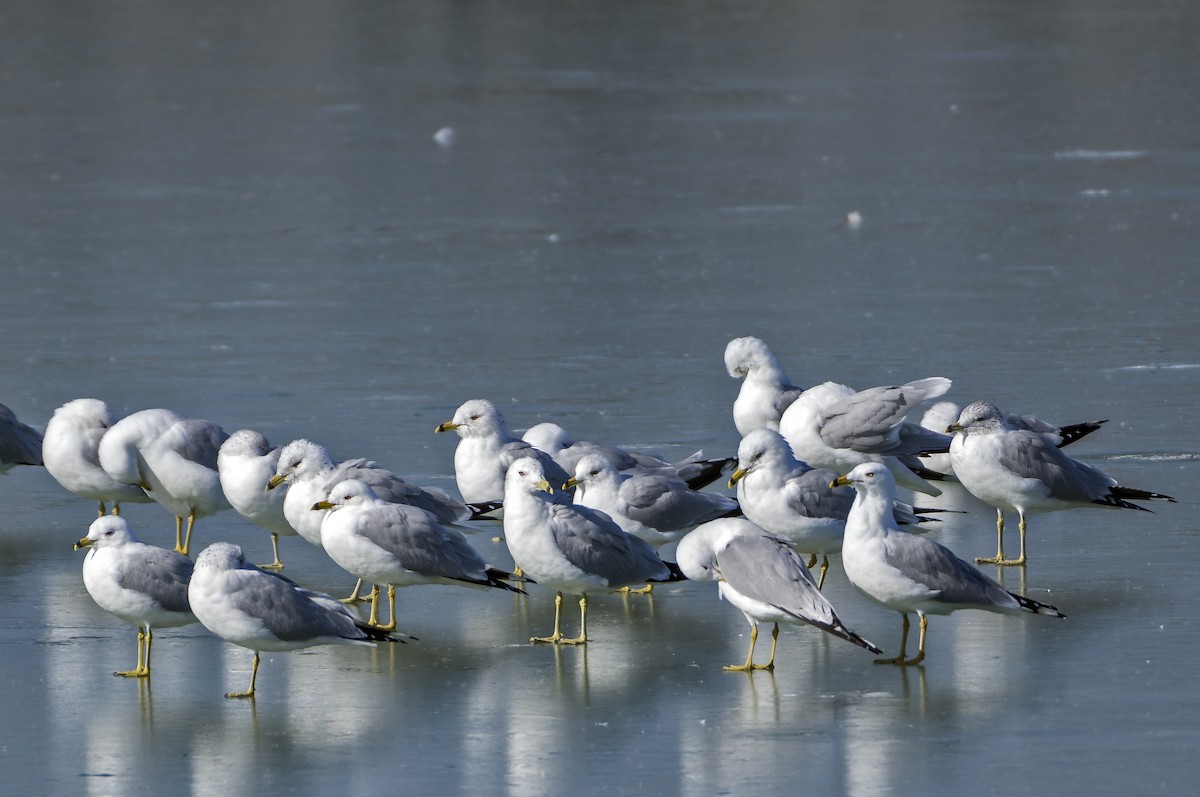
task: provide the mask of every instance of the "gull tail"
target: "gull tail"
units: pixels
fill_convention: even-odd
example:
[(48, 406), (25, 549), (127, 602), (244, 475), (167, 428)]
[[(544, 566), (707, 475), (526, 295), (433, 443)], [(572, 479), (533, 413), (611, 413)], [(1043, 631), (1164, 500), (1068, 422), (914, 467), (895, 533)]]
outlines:
[(663, 560), (663, 564), (668, 568), (669, 576), (663, 579), (650, 579), (650, 581), (657, 583), (667, 583), (688, 580), (686, 576), (679, 567), (677, 563), (671, 561)]
[(736, 458), (731, 457), (710, 459), (695, 459), (702, 452), (698, 452), (686, 460), (674, 464), (680, 476), (692, 490), (698, 490), (721, 478), (724, 471), (736, 464)]
[(814, 621), (807, 618), (800, 618), (806, 622), (844, 640), (863, 648), (875, 654), (882, 654), (882, 649), (859, 635), (842, 624), (835, 616), (835, 624), (828, 624)]
[(1130, 500), (1165, 500), (1173, 503), (1177, 501), (1173, 497), (1158, 493), (1115, 485), (1104, 498), (1098, 499), (1092, 502), (1102, 506), (1108, 506), (1145, 511), (1153, 511), (1134, 503)]
[(1107, 423), (1108, 419), (1069, 425), (1060, 427), (1059, 434), (1062, 440), (1058, 445), (1059, 448), (1063, 447), (1075, 442), (1093, 432), (1101, 428), (1102, 424)]
[(1010, 592), (1009, 594), (1017, 601), (1021, 608), (1032, 613), (1053, 616), (1065, 619), (1066, 615), (1062, 613), (1054, 606), (1044, 603)]
[(467, 505), (471, 512), (470, 520), (495, 519), (489, 515), (502, 508), (503, 504), (501, 501), (484, 501), (486, 502), (468, 503)]
[(522, 594), (526, 594), (524, 590), (506, 582), (510, 581), (518, 581), (524, 583), (536, 583), (527, 577), (523, 576), (518, 576), (513, 573), (490, 567), (485, 570), (489, 580), (484, 585)]
[(409, 640), (417, 641), (417, 637), (397, 632), (387, 632), (362, 622), (356, 621), (356, 625), (365, 635), (367, 640), (378, 643), (379, 642), (399, 643), (404, 644)]

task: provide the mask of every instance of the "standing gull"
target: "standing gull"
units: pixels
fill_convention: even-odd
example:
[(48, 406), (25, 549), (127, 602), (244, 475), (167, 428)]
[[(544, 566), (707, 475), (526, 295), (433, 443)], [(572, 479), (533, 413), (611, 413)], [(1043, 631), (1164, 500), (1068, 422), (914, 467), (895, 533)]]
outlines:
[(330, 596), (305, 589), (279, 574), (264, 571), (246, 562), (240, 547), (220, 541), (204, 549), (197, 558), (188, 593), (193, 612), (200, 622), (213, 633), (225, 640), (254, 651), (250, 684), (246, 691), (225, 694), (227, 698), (254, 697), (261, 651), (287, 651), (326, 644), (375, 646), (377, 641), (402, 641), (360, 622), (351, 611)]
[[(903, 614), (903, 634), (898, 656), (876, 662), (900, 665), (918, 665), (924, 658), (928, 614), (948, 614), (960, 609), (973, 608), (1002, 613), (1018, 614), (1024, 612), (1064, 617), (1056, 608), (1007, 591), (1001, 585), (936, 542), (901, 530), (894, 520), (895, 481), (890, 471), (880, 463), (864, 463), (834, 482), (838, 485), (852, 485), (858, 493), (846, 524), (842, 559), (845, 572), (852, 585), (869, 598)], [(906, 658), (910, 612), (918, 613), (920, 634), (917, 656)]]
[(218, 424), (205, 420), (187, 418), (167, 409), (148, 409), (131, 414), (114, 424), (101, 439), (98, 451), (101, 466), (118, 482), (137, 486), (176, 517), (176, 551), (187, 555), (196, 519), (231, 508), (221, 488), (217, 467), (217, 456), (221, 445), (228, 436)]
[[(1129, 501), (1158, 499), (1175, 502), (1170, 496), (1122, 486), (1098, 469), (1069, 457), (1043, 434), (1013, 427), (994, 404), (982, 400), (967, 406), (947, 431), (955, 433), (950, 449), (951, 464), (958, 479), (969, 492), (997, 509), (998, 550), (995, 558), (977, 558), (977, 563), (992, 563), (1000, 565), (1022, 565), (1026, 563), (1026, 514), (1033, 512), (1047, 512), (1078, 507), (1097, 506), (1151, 511)], [(1003, 549), (1004, 511), (1017, 513), (1019, 517), (1020, 553), (1017, 559), (1007, 559)]]
[[(459, 490), (464, 500), (473, 504), (502, 502), (506, 493), (505, 478), (511, 464), (521, 457), (532, 457), (540, 462), (548, 479), (561, 486), (570, 476), (550, 455), (511, 435), (500, 412), (491, 401), (483, 399), (472, 399), (462, 404), (455, 412), (452, 420), (436, 426), (435, 432), (455, 431), (461, 437), (454, 454), (455, 475)], [(570, 494), (558, 493), (559, 499), (569, 501)]]
[[(875, 653), (881, 650), (846, 627), (819, 589), (807, 567), (786, 541), (766, 532), (745, 518), (723, 518), (703, 524), (681, 539), (676, 552), (679, 567), (689, 579), (718, 582), (718, 594), (741, 611), (751, 625), (750, 644), (745, 664), (725, 666), (726, 671), (751, 671), (757, 669), (773, 670), (780, 622), (811, 625)], [(773, 622), (771, 654), (767, 664), (753, 664), (759, 622)]]
[[(815, 469), (794, 457), (786, 441), (777, 432), (759, 428), (745, 436), (739, 446), (737, 468), (730, 477), (729, 484), (737, 487), (737, 496), (743, 513), (751, 521), (769, 533), (785, 539), (795, 550), (813, 556), (807, 567), (815, 567), (819, 555), (822, 559), (817, 588), (823, 588), (829, 565), (829, 555), (841, 551), (846, 518), (854, 501), (854, 491), (846, 487), (833, 487), (830, 482), (840, 474), (830, 469)], [(897, 523), (915, 524), (931, 520), (918, 515), (910, 505), (897, 501), (893, 510)]]
[(193, 562), (182, 554), (142, 543), (131, 531), (125, 519), (112, 515), (99, 517), (91, 524), (88, 534), (74, 545), (75, 550), (88, 549), (82, 569), (85, 588), (99, 607), (138, 628), (137, 664), (133, 670), (113, 672), (116, 677), (145, 677), (150, 675), (150, 659), (153, 627), (176, 627), (195, 623), (197, 619), (189, 608), (188, 585), (193, 569)]
[(890, 468), (902, 487), (938, 496), (942, 491), (925, 481), (921, 474), (940, 477), (922, 469), (917, 454), (946, 451), (951, 441), (947, 436), (905, 421), (906, 415), (922, 402), (943, 395), (951, 386), (951, 380), (941, 377), (930, 377), (898, 386), (878, 387), (847, 394), (846, 386), (829, 383), (808, 390), (789, 407), (780, 422), (779, 430), (791, 447), (796, 457), (814, 467), (828, 468), (843, 473), (864, 462), (883, 462)]
[(266, 569), (282, 570), (284, 566), (279, 555), (278, 540), (280, 536), (297, 536), (297, 532), (288, 521), (284, 511), (286, 489), (268, 491), (267, 486), (275, 475), (281, 448), (271, 448), (265, 436), (255, 430), (244, 429), (236, 431), (222, 444), (217, 457), (218, 472), (222, 490), (234, 510), (253, 523), (269, 531), (273, 553), (273, 562), (260, 566)]
[(103, 516), (107, 512), (106, 504), (111, 503), (112, 514), (120, 515), (120, 503), (154, 503), (153, 499), (138, 485), (119, 482), (101, 467), (99, 455), (100, 441), (115, 422), (106, 404), (101, 400), (90, 398), (80, 398), (68, 402), (57, 408), (47, 425), (42, 442), (42, 454), (47, 472), (67, 490), (81, 497), (98, 502), (98, 515)]
[[(586, 627), (587, 593), (652, 582), (682, 580), (683, 574), (659, 558), (651, 545), (624, 531), (606, 515), (586, 507), (556, 502), (542, 465), (537, 459), (522, 456), (511, 465), (506, 478), (504, 497), (504, 528), (506, 541), (514, 561), (524, 574), (535, 582), (556, 590), (554, 630), (550, 637), (534, 637), (529, 641), (559, 644), (583, 644), (587, 642)], [(563, 592), (580, 595), (581, 624), (578, 638), (563, 638), (560, 625)]]
[(786, 410), (802, 393), (803, 389), (791, 384), (779, 361), (761, 339), (747, 336), (733, 339), (727, 344), (724, 359), (727, 371), (732, 378), (744, 380), (733, 406), (733, 415), (736, 428), (743, 436), (760, 427), (778, 431), (781, 417)]
[(0, 473), (5, 472), (15, 465), (42, 465), (42, 434), (32, 427), (20, 421), (9, 407), (0, 404)]
[[(356, 479), (350, 479), (333, 486), (327, 499), (314, 504), (312, 510), (329, 510), (322, 522), (321, 538), (324, 549), (334, 562), (351, 574), (374, 585), (369, 625), (388, 631), (395, 629), (395, 588), (423, 584), (447, 584), (497, 588), (517, 592), (523, 592), (501, 581), (513, 575), (490, 567), (472, 547), (462, 532), (442, 525), (431, 513), (415, 507), (387, 502), (376, 495), (369, 485)], [(381, 626), (378, 621), (378, 587), (381, 583), (388, 585), (389, 623)]]

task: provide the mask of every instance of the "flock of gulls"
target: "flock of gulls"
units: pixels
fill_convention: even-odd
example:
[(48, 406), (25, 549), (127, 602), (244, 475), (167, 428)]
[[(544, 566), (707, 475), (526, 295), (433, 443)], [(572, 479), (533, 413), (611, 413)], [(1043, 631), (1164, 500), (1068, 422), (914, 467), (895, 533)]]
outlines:
[[(924, 660), (928, 617), (966, 609), (1064, 616), (1057, 608), (1008, 591), (983, 571), (922, 534), (938, 510), (903, 502), (897, 488), (934, 496), (951, 479), (997, 511), (997, 554), (976, 564), (1025, 565), (1027, 515), (1078, 507), (1145, 509), (1134, 501), (1175, 500), (1159, 493), (1124, 487), (1101, 471), (1066, 455), (1061, 448), (1100, 428), (1104, 421), (1060, 427), (1028, 416), (1005, 415), (990, 402), (931, 404), (919, 420), (907, 416), (947, 393), (952, 383), (941, 376), (861, 390), (830, 382), (802, 389), (790, 383), (779, 361), (758, 337), (730, 340), (724, 358), (729, 375), (743, 381), (732, 412), (741, 439), (736, 458), (706, 460), (700, 452), (674, 464), (645, 452), (573, 440), (560, 426), (542, 422), (515, 438), (490, 400), (470, 399), (434, 431), (458, 434), (453, 466), (460, 497), (413, 482), (366, 459), (336, 460), (324, 447), (303, 438), (274, 449), (256, 430), (225, 431), (217, 424), (162, 409), (145, 409), (115, 421), (103, 401), (85, 397), (62, 404), (40, 433), (0, 404), (0, 468), (41, 464), (65, 489), (98, 505), (98, 516), (74, 548), (87, 550), (82, 569), (85, 588), (100, 607), (139, 629), (136, 666), (115, 676), (149, 677), (152, 630), (199, 622), (215, 635), (254, 652), (249, 687), (226, 698), (253, 697), (261, 654), (325, 644), (358, 645), (407, 641), (396, 629), (395, 590), (401, 586), (448, 584), (525, 594), (532, 586), (555, 591), (554, 629), (530, 642), (573, 646), (587, 643), (587, 594), (615, 590), (649, 592), (657, 582), (715, 581), (718, 595), (741, 611), (752, 626), (746, 660), (725, 670), (773, 669), (780, 623), (807, 624), (879, 655), (883, 650), (847, 627), (821, 591), (832, 555), (837, 555), (851, 585), (873, 602), (902, 614), (903, 630), (897, 655), (876, 662), (912, 666)], [(278, 538), (298, 536), (319, 548), (359, 583), (344, 600), (313, 591), (283, 576)], [(218, 541), (189, 558), (196, 521), (230, 509), (270, 532), (274, 560), (261, 566), (249, 563), (238, 545)], [(177, 521), (174, 551), (139, 541), (120, 512), (122, 504), (157, 502)], [(493, 568), (472, 546), (463, 530), (479, 519), (501, 520), (514, 572)], [(1013, 559), (1004, 554), (1004, 514), (1018, 516), (1021, 552)], [(579, 596), (578, 635), (562, 632), (563, 595)], [(754, 654), (760, 622), (773, 624), (770, 659), (756, 664)], [(920, 619), (917, 653), (907, 653), (911, 613)], [(727, 474), (736, 498), (704, 488)], [(675, 562), (659, 554), (673, 543)], [(368, 618), (353, 605), (370, 602)]]

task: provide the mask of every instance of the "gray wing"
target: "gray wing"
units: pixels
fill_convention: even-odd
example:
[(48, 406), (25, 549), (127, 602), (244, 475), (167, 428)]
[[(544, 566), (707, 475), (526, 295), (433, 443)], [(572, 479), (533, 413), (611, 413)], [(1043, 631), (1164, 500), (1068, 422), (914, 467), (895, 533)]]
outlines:
[(404, 507), (395, 507), (364, 514), (364, 522), (358, 526), (358, 533), (378, 546), (393, 553), (407, 569), (420, 574), (487, 584), (487, 564), (460, 532), (442, 527), (431, 514)]
[(854, 490), (849, 487), (830, 488), (830, 483), (840, 475), (829, 469), (814, 469), (788, 478), (783, 487), (788, 505), (799, 515), (812, 518), (828, 518), (845, 520), (854, 501)]
[(213, 470), (217, 470), (217, 458), (221, 445), (230, 436), (219, 426), (209, 421), (198, 419), (185, 419), (174, 424), (165, 431), (155, 443), (166, 446), (187, 460), (201, 464)]
[(605, 514), (579, 505), (551, 504), (549, 508), (551, 528), (556, 544), (570, 563), (580, 569), (605, 579), (612, 588), (670, 578), (670, 572), (649, 544), (624, 531)]
[(1068, 457), (1049, 440), (1037, 433), (1019, 430), (1006, 432), (1000, 442), (998, 461), (1002, 467), (1023, 478), (1034, 479), (1044, 483), (1048, 487), (1051, 496), (1059, 500), (1085, 503), (1105, 499), (1116, 482), (1098, 469)]
[(665, 531), (690, 528), (728, 513), (737, 508), (737, 501), (719, 493), (703, 493), (692, 489), (681, 479), (647, 474), (629, 477), (622, 482), (618, 494), (624, 505), (622, 508), (627, 516), (650, 528)]
[(341, 462), (327, 482), (330, 488), (345, 479), (358, 479), (368, 484), (379, 497), (389, 502), (417, 507), (433, 514), (442, 523), (454, 523), (468, 519), (472, 513), (468, 507), (441, 489), (422, 487), (391, 471), (375, 465), (372, 461), (360, 458)]
[(717, 567), (722, 578), (741, 594), (752, 599), (777, 607), (805, 621), (821, 627), (836, 627), (840, 622), (828, 601), (817, 588), (813, 578), (798, 555), (781, 539), (767, 535), (738, 535), (716, 553)]
[(971, 565), (955, 556), (950, 550), (931, 540), (896, 530), (888, 534), (884, 553), (887, 563), (915, 582), (938, 594), (933, 599), (942, 603), (982, 606), (1018, 606), (1016, 600), (996, 582)]
[(121, 587), (147, 595), (166, 610), (176, 612), (191, 612), (188, 597), (188, 588), (193, 568), (192, 559), (177, 553), (145, 544), (124, 562), (116, 581)]
[(292, 642), (301, 642), (323, 637), (340, 637), (350, 639), (361, 639), (365, 636), (348, 613), (341, 613), (319, 603), (304, 589), (285, 577), (256, 569), (238, 571), (240, 588), (230, 594), (230, 598), (239, 609), (261, 620), (269, 631), (281, 640)]
[(850, 449), (870, 453), (897, 455), (925, 450), (926, 432), (945, 439), (944, 451), (948, 446), (949, 438), (913, 424), (902, 431), (904, 417), (920, 402), (944, 393), (949, 387), (949, 380), (930, 378), (899, 386), (870, 388), (842, 399), (827, 410), (819, 435), (830, 447)]
[(13, 412), (6, 406), (0, 404), (0, 465), (9, 464), (42, 465), (42, 434), (36, 430), (18, 420)]

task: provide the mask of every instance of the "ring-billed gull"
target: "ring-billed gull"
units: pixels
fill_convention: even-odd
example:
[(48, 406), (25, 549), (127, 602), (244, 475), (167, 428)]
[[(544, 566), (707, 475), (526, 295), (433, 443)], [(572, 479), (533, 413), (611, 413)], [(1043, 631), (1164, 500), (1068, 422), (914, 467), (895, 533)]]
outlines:
[(937, 496), (942, 492), (919, 475), (925, 473), (916, 456), (922, 453), (947, 451), (950, 441), (948, 436), (905, 422), (906, 415), (922, 402), (943, 395), (951, 386), (951, 381), (943, 377), (930, 377), (898, 386), (878, 387), (856, 392), (835, 383), (825, 383), (805, 391), (783, 414), (779, 430), (791, 447), (796, 457), (814, 467), (827, 468), (843, 473), (864, 462), (885, 462), (902, 487)]
[[(960, 483), (977, 498), (997, 509), (998, 550), (995, 558), (978, 558), (976, 562), (1003, 565), (1026, 564), (1026, 514), (1034, 512), (1047, 512), (1077, 507), (1098, 506), (1151, 511), (1130, 501), (1159, 499), (1174, 502), (1173, 498), (1159, 493), (1124, 487), (1098, 469), (1069, 457), (1042, 434), (1012, 427), (994, 404), (982, 400), (964, 407), (957, 421), (946, 428), (955, 434), (950, 450), (951, 464)], [(1020, 553), (1018, 559), (1006, 559), (1003, 548), (1004, 511), (1017, 513), (1019, 517)]]
[[(228, 436), (221, 427), (211, 421), (187, 418), (167, 409), (147, 409), (132, 414), (115, 423), (102, 437), (98, 451), (101, 466), (118, 482), (138, 486), (176, 517), (176, 550), (186, 555), (190, 549), (190, 541), (196, 520), (230, 508), (221, 488), (217, 467), (217, 456), (221, 445)], [(185, 517), (187, 522), (185, 534), (183, 527)]]
[[(681, 539), (676, 554), (679, 567), (689, 579), (718, 582), (718, 594), (741, 611), (751, 625), (750, 644), (745, 664), (725, 666), (728, 671), (773, 670), (780, 622), (811, 625), (875, 653), (881, 653), (880, 649), (845, 626), (819, 589), (807, 567), (787, 541), (766, 532), (745, 518), (722, 518), (703, 524)], [(753, 664), (759, 622), (773, 622), (771, 654), (767, 664)]]
[(354, 478), (369, 484), (378, 496), (389, 502), (406, 504), (430, 511), (441, 523), (456, 523), (470, 518), (471, 510), (464, 504), (438, 488), (419, 486), (407, 479), (368, 460), (360, 458), (343, 461), (336, 460), (325, 447), (306, 439), (297, 439), (283, 446), (275, 474), (267, 484), (271, 490), (286, 482), (288, 486), (285, 508), (286, 518), (299, 534), (314, 545), (321, 546), (321, 525), (326, 513), (312, 511), (313, 504), (327, 498), (330, 488), (347, 479)]
[[(717, 493), (696, 491), (678, 478), (665, 475), (619, 472), (608, 459), (598, 454), (589, 454), (578, 461), (574, 475), (563, 487), (575, 486), (574, 503), (605, 513), (623, 530), (649, 543), (656, 548), (679, 540), (691, 530), (702, 523), (738, 512), (738, 502), (731, 497)], [(650, 592), (653, 585), (648, 585), (642, 592)]]
[(787, 409), (802, 393), (803, 389), (791, 384), (778, 359), (761, 339), (749, 336), (732, 339), (726, 346), (724, 359), (727, 371), (732, 378), (744, 380), (732, 407), (736, 429), (743, 436), (758, 428), (778, 430), (781, 417)]
[(273, 561), (262, 568), (282, 570), (284, 566), (279, 555), (278, 540), (280, 536), (297, 536), (297, 532), (287, 520), (284, 510), (287, 489), (268, 490), (267, 485), (275, 475), (281, 449), (271, 447), (265, 436), (254, 430), (242, 429), (234, 432), (221, 446), (217, 460), (220, 483), (227, 499), (235, 511), (253, 523), (269, 531), (273, 553)]
[[(1024, 429), (1043, 435), (1050, 443), (1061, 448), (1077, 441), (1102, 427), (1108, 420), (1103, 420), (1058, 426), (1029, 415), (1010, 415), (1005, 416), (1006, 422), (1010, 427)], [(943, 432), (958, 419), (962, 408), (952, 401), (941, 401), (930, 406), (921, 418), (920, 425), (924, 428), (939, 432)], [(953, 477), (953, 469), (948, 452), (922, 456), (922, 464), (930, 469)]]
[(261, 651), (287, 651), (327, 644), (375, 646), (377, 641), (404, 641), (364, 624), (347, 608), (330, 596), (303, 588), (281, 575), (262, 570), (247, 562), (239, 546), (219, 541), (207, 547), (197, 557), (188, 593), (192, 610), (199, 622), (218, 637), (254, 652), (250, 683), (246, 691), (226, 694), (227, 698), (254, 697)]
[[(395, 629), (395, 588), (423, 584), (451, 584), (496, 588), (517, 592), (522, 591), (504, 582), (511, 574), (489, 566), (470, 544), (463, 532), (443, 526), (431, 513), (416, 507), (387, 502), (376, 495), (369, 485), (356, 479), (350, 479), (333, 486), (327, 499), (314, 504), (312, 510), (329, 510), (322, 523), (321, 538), (324, 549), (334, 562), (352, 575), (374, 585), (371, 613), (368, 624), (383, 630)], [(389, 623), (382, 626), (378, 621), (378, 587), (381, 583), (388, 585)]]
[(15, 465), (42, 465), (42, 434), (32, 427), (20, 421), (10, 408), (0, 403), (0, 473), (5, 472)]
[[(297, 439), (283, 446), (275, 474), (268, 483), (268, 489), (275, 489), (285, 482), (289, 485), (283, 509), (289, 524), (310, 543), (322, 548), (321, 527), (327, 511), (313, 511), (313, 505), (327, 498), (332, 487), (351, 477), (369, 484), (379, 497), (387, 501), (415, 506), (433, 513), (443, 524), (467, 520), (473, 514), (469, 507), (438, 488), (424, 488), (387, 469), (378, 466), (375, 462), (360, 458), (338, 462), (324, 447), (305, 439)], [(346, 602), (358, 602), (362, 583), (360, 578)]]
[[(469, 503), (489, 503), (502, 502), (505, 494), (505, 476), (511, 464), (521, 457), (532, 457), (541, 462), (548, 479), (557, 484), (563, 484), (570, 476), (550, 455), (511, 435), (500, 412), (493, 403), (485, 399), (473, 399), (465, 402), (456, 410), (452, 419), (437, 426), (435, 432), (455, 431), (461, 437), (453, 455), (456, 481), (463, 499)], [(559, 500), (569, 501), (569, 495), (559, 493)]]
[[(550, 637), (533, 637), (530, 641), (563, 644), (582, 644), (587, 642), (586, 627), (587, 593), (646, 583), (680, 580), (683, 574), (659, 558), (652, 546), (623, 530), (604, 514), (585, 507), (556, 502), (540, 460), (523, 456), (512, 464), (507, 475), (504, 497), (504, 536), (513, 559), (522, 572), (534, 581), (556, 591), (554, 629)], [(577, 638), (563, 638), (560, 624), (563, 592), (580, 595), (580, 631)]]
[(111, 503), (112, 514), (120, 515), (120, 503), (153, 503), (153, 499), (138, 485), (118, 482), (101, 467), (99, 456), (100, 441), (116, 421), (103, 401), (92, 398), (80, 398), (68, 402), (57, 408), (47, 425), (42, 442), (42, 455), (46, 469), (59, 484), (74, 494), (98, 502), (98, 516), (106, 515), (106, 504)]
[(198, 621), (189, 608), (188, 585), (193, 569), (193, 562), (182, 554), (143, 543), (136, 538), (123, 517), (107, 515), (93, 521), (87, 535), (75, 544), (74, 550), (88, 549), (82, 568), (84, 586), (100, 608), (137, 627), (137, 664), (133, 670), (113, 672), (116, 677), (145, 677), (151, 675), (150, 660), (153, 628), (184, 626)]
[[(919, 664), (924, 658), (928, 614), (948, 614), (959, 609), (976, 608), (994, 612), (1016, 614), (1024, 612), (1064, 617), (1055, 607), (1007, 591), (1001, 585), (936, 542), (904, 531), (894, 521), (895, 481), (890, 471), (880, 463), (864, 463), (836, 480), (835, 485), (852, 485), (858, 493), (846, 524), (842, 554), (843, 567), (851, 584), (870, 599), (903, 615), (903, 634), (898, 656), (877, 662), (900, 665)], [(918, 613), (920, 631), (918, 653), (914, 658), (906, 658), (910, 611)]]
[[(823, 588), (829, 565), (829, 555), (841, 551), (845, 522), (854, 501), (854, 491), (846, 487), (834, 487), (829, 483), (840, 474), (830, 469), (815, 469), (794, 457), (787, 443), (779, 433), (766, 429), (758, 429), (745, 436), (738, 447), (738, 466), (729, 479), (730, 487), (736, 485), (739, 504), (746, 518), (771, 534), (785, 539), (795, 550), (813, 556), (807, 567), (814, 567), (819, 555), (822, 559), (817, 588)], [(915, 524), (931, 520), (917, 514), (911, 505), (897, 501), (893, 512), (898, 523)]]
[(589, 454), (598, 454), (605, 457), (620, 471), (661, 474), (678, 477), (693, 489), (699, 489), (715, 481), (732, 462), (732, 458), (705, 458), (701, 450), (678, 462), (670, 463), (651, 453), (584, 441), (576, 441), (558, 424), (543, 422), (530, 427), (522, 436), (522, 440), (529, 443), (539, 450), (550, 455), (568, 473), (574, 473), (579, 460)]

